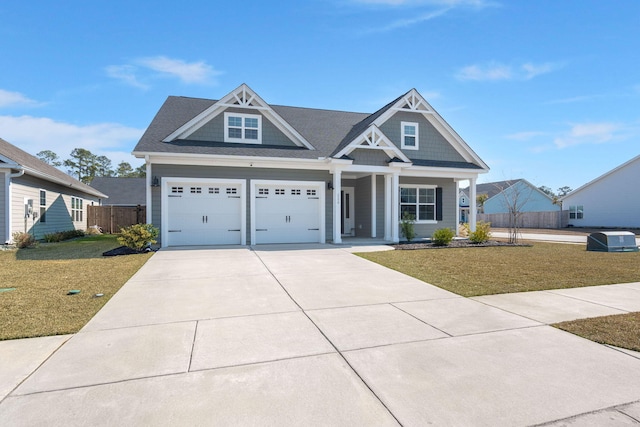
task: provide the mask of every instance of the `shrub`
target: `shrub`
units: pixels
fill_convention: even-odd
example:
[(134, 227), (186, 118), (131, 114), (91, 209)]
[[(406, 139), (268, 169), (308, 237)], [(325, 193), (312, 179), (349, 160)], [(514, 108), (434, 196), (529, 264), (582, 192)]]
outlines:
[(490, 228), (491, 224), (489, 222), (479, 221), (476, 224), (476, 231), (469, 233), (469, 240), (474, 243), (483, 243), (487, 241), (491, 238)]
[(435, 231), (432, 236), (432, 242), (437, 246), (446, 246), (450, 244), (455, 234), (453, 230), (449, 228), (442, 228)]
[(58, 242), (71, 239), (78, 237), (82, 237), (86, 234), (81, 230), (68, 230), (66, 231), (60, 231), (52, 233), (45, 234), (43, 238), (45, 242), (52, 243)]
[(410, 243), (416, 236), (414, 225), (415, 221), (415, 216), (408, 213), (409, 212), (404, 212), (401, 221), (400, 226), (401, 234), (407, 239)]
[(15, 246), (20, 249), (34, 247), (37, 243), (35, 238), (29, 233), (19, 232), (15, 232), (12, 236)]
[(158, 229), (150, 224), (137, 224), (120, 229), (120, 235), (118, 238), (119, 243), (130, 248), (140, 252), (144, 249), (157, 242), (155, 239), (158, 237)]

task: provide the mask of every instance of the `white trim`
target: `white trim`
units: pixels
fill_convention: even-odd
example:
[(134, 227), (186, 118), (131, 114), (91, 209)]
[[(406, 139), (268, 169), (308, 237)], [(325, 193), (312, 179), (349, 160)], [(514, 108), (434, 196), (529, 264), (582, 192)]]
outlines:
[(371, 237), (376, 239), (377, 235), (377, 178), (377, 174), (371, 174)]
[(148, 155), (145, 156), (146, 174), (146, 220), (147, 224), (152, 224), (152, 201), (153, 203), (152, 194), (152, 166)]
[[(401, 148), (408, 150), (419, 150), (419, 122), (409, 122), (401, 121)], [(405, 137), (413, 137), (415, 141), (415, 145), (405, 145)], [(415, 128), (415, 135), (408, 135), (406, 132), (406, 126), (412, 127), (411, 126)]]
[(203, 126), (228, 108), (241, 108), (259, 111), (271, 122), (297, 145), (312, 150), (316, 150), (303, 136), (290, 125), (278, 114), (253, 90), (244, 83), (237, 88), (177, 129), (164, 139), (163, 142), (170, 142), (176, 139), (186, 139)]
[(164, 153), (142, 152), (133, 152), (134, 156), (138, 158), (149, 156), (151, 163), (156, 164), (192, 165), (211, 166), (248, 167), (276, 168), (283, 169), (298, 169), (321, 170), (328, 170), (328, 163), (327, 159), (301, 159), (270, 157), (236, 156), (222, 155), (193, 154), (189, 153)]
[[(437, 215), (437, 205), (436, 190), (438, 187), (437, 185), (427, 184), (399, 184), (399, 188), (398, 191), (400, 192), (402, 188), (416, 188), (416, 213), (415, 224), (438, 224)], [(433, 193), (434, 200), (433, 204), (434, 208), (434, 220), (418, 220), (418, 212), (420, 204), (419, 199), (419, 189), (424, 189), (430, 189), (434, 190), (434, 195)], [(401, 195), (399, 195), (399, 200), (398, 205), (400, 206), (402, 204), (401, 199)], [(424, 205), (430, 205), (425, 203), (421, 203)]]
[(342, 220), (341, 215), (341, 207), (342, 169), (337, 168), (332, 171), (333, 177), (333, 244), (342, 244), (341, 231), (341, 224)]
[(391, 238), (394, 243), (399, 242), (399, 195), (400, 191), (399, 190), (400, 186), (399, 181), (399, 174), (395, 173), (392, 176), (391, 203)]
[(8, 170), (3, 172), (5, 181), (5, 189), (4, 193), (5, 195), (5, 199), (3, 202), (5, 215), (4, 222), (5, 229), (4, 236), (1, 236), (3, 240), (3, 243), (7, 243), (11, 241), (11, 202), (11, 174), (10, 170)]
[(161, 247), (167, 247), (168, 237), (168, 197), (169, 193), (168, 188), (168, 183), (196, 183), (219, 184), (231, 184), (240, 186), (240, 228), (241, 245), (246, 245), (246, 180), (240, 179), (197, 178), (171, 177), (162, 177), (161, 184)]
[[(436, 128), (441, 134), (466, 161), (477, 164), (482, 167), (483, 172), (488, 172), (489, 168), (471, 148), (448, 124), (418, 92), (416, 89), (412, 89), (399, 100), (372, 123), (379, 127), (399, 111), (410, 112), (420, 114)], [(409, 105), (409, 108), (402, 108), (405, 104)]]
[(345, 147), (337, 153), (334, 157), (339, 158), (350, 153), (356, 149), (372, 149), (384, 151), (390, 159), (396, 157), (407, 163), (411, 163), (410, 159), (375, 125), (371, 125), (363, 132), (355, 138)]
[[(250, 203), (250, 245), (256, 245), (256, 208), (255, 203), (256, 197), (256, 190), (257, 186), (279, 185), (288, 186), (297, 186), (314, 187), (318, 191), (319, 201), (319, 243), (323, 244), (326, 242), (325, 231), (325, 211), (326, 207), (325, 203), (325, 189), (326, 183), (323, 181), (304, 181), (282, 180), (271, 180), (253, 179), (249, 181)], [(246, 222), (246, 215), (243, 221)]]
[[(262, 144), (262, 115), (228, 112), (224, 112), (224, 142), (229, 143)], [(237, 126), (229, 126), (229, 117), (239, 117), (242, 123), (239, 127), (242, 136), (239, 138), (233, 138), (229, 136), (229, 128), (238, 128)], [(245, 137), (247, 129), (255, 129), (253, 128), (246, 128), (246, 119), (257, 119), (258, 124), (257, 127), (257, 139), (248, 139)]]
[(384, 241), (391, 241), (392, 239), (391, 235), (392, 221), (391, 217), (392, 211), (391, 205), (392, 203), (392, 198), (391, 194), (392, 190), (392, 176), (389, 174), (384, 175), (385, 195), (385, 208), (384, 231)]
[[(342, 200), (342, 195), (350, 194), (349, 212), (349, 217), (353, 224), (353, 228), (351, 230), (347, 230), (344, 226), (345, 221), (341, 218), (342, 223), (343, 221), (344, 232), (340, 235), (347, 237), (355, 237), (356, 233), (355, 212), (355, 187), (351, 186), (347, 187), (341, 187), (341, 202)], [(346, 214), (346, 210), (341, 210), (341, 215)], [(350, 232), (353, 231), (353, 234)]]

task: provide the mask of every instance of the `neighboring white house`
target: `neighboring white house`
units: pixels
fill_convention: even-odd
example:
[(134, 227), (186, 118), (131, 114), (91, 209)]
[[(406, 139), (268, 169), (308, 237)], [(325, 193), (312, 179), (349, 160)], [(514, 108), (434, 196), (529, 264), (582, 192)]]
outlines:
[(98, 204), (99, 200), (107, 196), (20, 149), (0, 138), (0, 243), (10, 243), (14, 232), (28, 232), (33, 234), (36, 239), (41, 239), (45, 234), (76, 229), (86, 230), (86, 207), (90, 204)]
[(399, 241), (399, 221), (404, 213), (414, 215), (417, 236), (430, 236), (438, 227), (458, 228), (458, 181), (469, 180), (473, 189), (478, 175), (488, 171), (488, 167), (414, 88), (372, 114), (270, 105), (244, 83), (219, 100), (170, 96), (164, 103), (132, 153), (145, 160), (147, 167), (147, 220), (161, 229), (161, 246), (189, 245), (286, 243), (342, 241), (343, 236), (375, 238), (393, 242)]
[(577, 227), (633, 228), (640, 228), (640, 155), (623, 164), (573, 191), (561, 199), (563, 208), (569, 212), (569, 225)]
[[(510, 180), (479, 184), (476, 187), (476, 195), (486, 194), (487, 198), (482, 207), (482, 213), (486, 214), (503, 213), (508, 213), (510, 207), (517, 207), (519, 212), (541, 212), (560, 211), (560, 206), (553, 203), (553, 199), (531, 183), (524, 179)], [(465, 195), (468, 194), (468, 189), (463, 189)]]

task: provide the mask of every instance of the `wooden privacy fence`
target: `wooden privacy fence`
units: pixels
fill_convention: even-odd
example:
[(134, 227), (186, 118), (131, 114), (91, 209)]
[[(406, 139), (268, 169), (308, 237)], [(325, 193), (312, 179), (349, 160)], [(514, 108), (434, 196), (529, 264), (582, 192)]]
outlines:
[(87, 206), (87, 228), (93, 226), (99, 226), (103, 233), (112, 234), (119, 233), (120, 229), (126, 227), (136, 224), (142, 223), (146, 223), (146, 206), (137, 205), (139, 206)]
[[(566, 227), (568, 223), (568, 211), (546, 211), (544, 212), (523, 212), (518, 220), (518, 228), (524, 228), (556, 229)], [(509, 228), (511, 220), (511, 215), (507, 213), (496, 213), (492, 214), (478, 214), (476, 218), (480, 221), (490, 222), (492, 228)]]

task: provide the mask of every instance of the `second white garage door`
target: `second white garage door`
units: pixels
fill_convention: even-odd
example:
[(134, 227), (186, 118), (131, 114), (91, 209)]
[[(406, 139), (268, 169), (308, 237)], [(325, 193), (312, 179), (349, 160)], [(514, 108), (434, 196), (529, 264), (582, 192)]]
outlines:
[(276, 183), (272, 181), (252, 181), (252, 240), (252, 244), (277, 243), (306, 243), (315, 242), (324, 243), (324, 182), (301, 182), (283, 181)]

